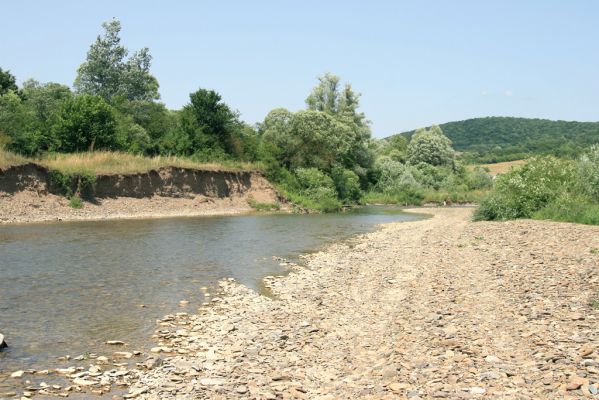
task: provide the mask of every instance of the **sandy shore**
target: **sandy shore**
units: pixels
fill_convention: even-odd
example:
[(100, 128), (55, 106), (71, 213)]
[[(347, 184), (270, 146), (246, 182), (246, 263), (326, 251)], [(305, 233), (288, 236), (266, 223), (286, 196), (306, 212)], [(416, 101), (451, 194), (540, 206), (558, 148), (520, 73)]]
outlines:
[(306, 266), (291, 266), (292, 274), (264, 279), (275, 297), (262, 296), (232, 281), (221, 282), (222, 293), (195, 314), (182, 313), (167, 316), (157, 324), (156, 345), (134, 370), (109, 364), (113, 361), (74, 373), (72, 390), (104, 392), (112, 385), (129, 388), (126, 398), (177, 399), (342, 399), (507, 398), (512, 399), (595, 398), (599, 385), (599, 311), (591, 306), (599, 288), (599, 227), (532, 221), (517, 221), (501, 223), (469, 223), (471, 209), (424, 209), (435, 217), (424, 221), (387, 224), (377, 231), (306, 257)]

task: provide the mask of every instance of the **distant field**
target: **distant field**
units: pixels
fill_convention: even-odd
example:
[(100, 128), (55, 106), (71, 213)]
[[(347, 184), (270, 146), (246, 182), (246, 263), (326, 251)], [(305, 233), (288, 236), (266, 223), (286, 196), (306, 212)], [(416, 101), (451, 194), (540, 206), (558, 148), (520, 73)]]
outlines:
[[(517, 160), (513, 161), (488, 164), (483, 164), (477, 165), (488, 169), (491, 175), (495, 176), (495, 175), (504, 173), (509, 172), (510, 168), (520, 166), (526, 163), (526, 160)], [(474, 166), (471, 167), (474, 168)]]
[(95, 174), (121, 174), (145, 172), (154, 169), (171, 166), (176, 167), (206, 170), (254, 170), (259, 169), (257, 164), (239, 162), (219, 163), (207, 163), (199, 162), (183, 157), (146, 157), (127, 153), (102, 151), (90, 153), (58, 154), (45, 155), (39, 158), (26, 158), (4, 150), (0, 149), (0, 169), (29, 162), (33, 162), (44, 166), (48, 168), (61, 171), (65, 173), (81, 173), (85, 172)]

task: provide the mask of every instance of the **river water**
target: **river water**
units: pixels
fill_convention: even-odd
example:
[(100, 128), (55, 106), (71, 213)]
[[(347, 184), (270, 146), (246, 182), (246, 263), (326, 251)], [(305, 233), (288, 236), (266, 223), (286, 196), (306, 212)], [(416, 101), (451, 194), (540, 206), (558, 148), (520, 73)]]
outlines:
[[(75, 356), (92, 352), (109, 355), (119, 349), (103, 344), (108, 340), (119, 340), (128, 343), (127, 350), (148, 350), (157, 319), (174, 312), (193, 312), (205, 300), (204, 293), (211, 290), (219, 279), (229, 276), (257, 290), (264, 275), (284, 273), (285, 269), (272, 256), (281, 257), (296, 261), (300, 254), (316, 250), (328, 243), (373, 230), (377, 224), (394, 221), (418, 220), (424, 217), (387, 207), (367, 207), (340, 214), (312, 215), (293, 215), (271, 214), (261, 215), (84, 222), (71, 222), (8, 226), (0, 226), (0, 329), (10, 346), (0, 352), (0, 375), (21, 369), (57, 367), (58, 357), (68, 355)], [(180, 300), (190, 301), (188, 305), (180, 306)]]

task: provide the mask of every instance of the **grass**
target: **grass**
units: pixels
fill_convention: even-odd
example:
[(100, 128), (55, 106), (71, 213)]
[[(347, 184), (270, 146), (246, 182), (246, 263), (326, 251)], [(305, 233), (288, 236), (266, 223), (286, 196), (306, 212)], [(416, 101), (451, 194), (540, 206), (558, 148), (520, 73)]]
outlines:
[(38, 158), (26, 158), (4, 150), (0, 149), (0, 168), (5, 168), (12, 165), (17, 165), (29, 162), (34, 162), (53, 170), (57, 170), (69, 175), (85, 173), (98, 175), (103, 174), (121, 174), (140, 173), (163, 167), (171, 167), (189, 168), (214, 171), (219, 170), (235, 171), (246, 170), (257, 170), (261, 169), (259, 164), (229, 161), (208, 163), (196, 161), (190, 158), (180, 157), (166, 157), (162, 156), (148, 157), (126, 153), (104, 151), (67, 154), (48, 154)]
[(539, 220), (550, 220), (562, 222), (568, 222), (592, 225), (599, 225), (599, 204), (591, 204), (583, 202), (569, 202), (565, 204), (557, 202), (549, 205), (534, 213), (532, 217)]
[(362, 204), (381, 204), (404, 205), (413, 205), (418, 206), (429, 203), (443, 204), (444, 201), (448, 204), (459, 204), (478, 203), (489, 192), (485, 190), (461, 191), (444, 191), (426, 190), (428, 191), (413, 193), (400, 193), (396, 194), (375, 192), (371, 192), (365, 193), (361, 200)]
[(472, 170), (478, 166), (489, 170), (490, 175), (495, 176), (499, 174), (505, 173), (509, 171), (513, 167), (517, 167), (522, 165), (526, 163), (526, 160), (517, 160), (513, 161), (502, 162), (489, 164), (472, 165), (468, 167)]
[(276, 211), (280, 210), (280, 206), (281, 207), (279, 203), (264, 203), (258, 202), (252, 198), (251, 197), (248, 201), (249, 205), (253, 208), (258, 211)]
[(71, 196), (69, 200), (69, 204), (72, 208), (76, 209), (80, 209), (83, 208), (83, 203), (82, 199), (78, 196)]
[(0, 147), (0, 168), (7, 168), (11, 166), (20, 165), (31, 161), (26, 158), (21, 156), (4, 150)]

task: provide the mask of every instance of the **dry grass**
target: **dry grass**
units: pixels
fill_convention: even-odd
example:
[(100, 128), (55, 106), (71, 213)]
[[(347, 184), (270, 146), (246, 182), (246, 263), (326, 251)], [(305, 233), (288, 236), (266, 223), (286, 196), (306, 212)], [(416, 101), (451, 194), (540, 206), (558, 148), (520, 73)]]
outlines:
[(221, 164), (217, 163), (203, 163), (180, 157), (145, 157), (127, 153), (102, 151), (90, 153), (60, 154), (53, 154), (44, 156), (38, 159), (28, 159), (0, 149), (0, 167), (21, 164), (28, 161), (35, 162), (52, 169), (71, 174), (78, 173), (105, 174), (119, 174), (138, 173), (169, 166), (213, 171), (220, 170), (233, 171), (258, 169), (257, 165), (249, 163), (235, 162)]
[(10, 166), (23, 164), (31, 160), (29, 160), (21, 156), (4, 150), (0, 147), (0, 169), (10, 167)]
[[(503, 162), (490, 164), (486, 164), (476, 165), (488, 169), (490, 174), (493, 176), (504, 173), (508, 172), (512, 167), (517, 167), (522, 165), (526, 163), (526, 160), (514, 160), (516, 161)], [(470, 167), (474, 168), (475, 166)]]

